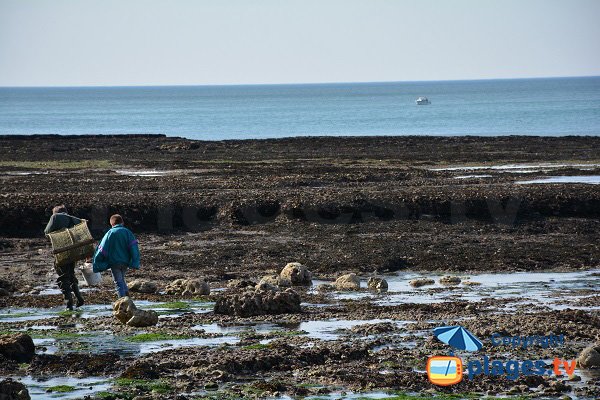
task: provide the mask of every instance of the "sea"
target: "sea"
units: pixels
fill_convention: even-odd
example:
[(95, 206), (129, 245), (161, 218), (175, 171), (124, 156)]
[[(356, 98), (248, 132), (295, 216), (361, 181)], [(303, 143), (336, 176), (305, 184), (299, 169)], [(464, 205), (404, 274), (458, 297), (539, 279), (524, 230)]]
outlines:
[[(54, 87), (0, 88), (0, 134), (163, 134), (194, 139), (214, 140), (308, 136), (443, 135), (537, 135), (552, 136), (575, 135), (600, 135), (600, 77), (494, 80), (310, 84), (202, 86), (93, 87)], [(432, 104), (418, 106), (414, 100), (425, 95)]]

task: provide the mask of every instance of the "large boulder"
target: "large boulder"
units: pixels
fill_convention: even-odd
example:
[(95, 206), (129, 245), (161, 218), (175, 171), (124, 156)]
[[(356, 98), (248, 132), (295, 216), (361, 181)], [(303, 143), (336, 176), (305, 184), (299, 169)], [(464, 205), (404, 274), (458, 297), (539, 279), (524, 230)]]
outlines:
[(0, 380), (0, 400), (30, 400), (30, 396), (27, 389), (25, 385), (21, 383), (10, 378)]
[(600, 368), (600, 344), (595, 344), (584, 349), (580, 354), (577, 360), (577, 366), (588, 369), (593, 368)]
[(204, 280), (198, 279), (176, 279), (176, 280), (168, 284), (165, 289), (165, 294), (176, 295), (206, 295), (210, 294), (210, 286)]
[(157, 292), (158, 288), (156, 284), (150, 281), (145, 280), (141, 279), (137, 279), (133, 281), (128, 285), (130, 291), (134, 292), (143, 293), (149, 293), (149, 294)]
[(269, 314), (297, 313), (301, 312), (300, 297), (293, 289), (289, 288), (283, 291), (275, 290), (256, 290), (233, 293), (226, 293), (217, 300), (214, 309), (215, 314), (221, 314), (244, 317)]
[(142, 327), (153, 326), (158, 323), (158, 314), (152, 310), (142, 310), (137, 308), (132, 300), (128, 297), (122, 297), (113, 304), (113, 315), (123, 324), (134, 327)]
[(16, 335), (4, 335), (0, 336), (0, 355), (9, 360), (15, 361), (19, 363), (30, 363), (35, 355), (35, 346), (31, 337), (26, 334), (20, 334)]
[(334, 282), (333, 286), (338, 290), (348, 290), (346, 291), (360, 290), (360, 280), (355, 273), (346, 274), (341, 276)]
[(367, 286), (370, 290), (380, 292), (386, 292), (388, 289), (388, 284), (386, 280), (382, 278), (374, 277), (370, 277), (367, 282)]
[(128, 297), (122, 297), (116, 301), (113, 305), (113, 314), (122, 324), (126, 324), (133, 316), (137, 308), (132, 300)]
[(279, 275), (281, 280), (289, 281), (293, 286), (310, 286), (312, 283), (312, 274), (306, 267), (301, 264), (297, 262), (293, 262), (287, 264), (282, 270)]
[(127, 321), (127, 325), (134, 327), (144, 327), (153, 326), (158, 323), (158, 315), (155, 311), (151, 310), (143, 310), (137, 309), (132, 318)]

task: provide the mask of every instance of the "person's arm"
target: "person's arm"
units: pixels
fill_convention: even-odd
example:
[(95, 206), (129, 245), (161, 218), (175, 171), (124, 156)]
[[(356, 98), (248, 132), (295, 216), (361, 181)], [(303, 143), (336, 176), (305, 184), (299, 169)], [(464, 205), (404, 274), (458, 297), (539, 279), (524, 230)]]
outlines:
[(56, 219), (54, 214), (53, 214), (50, 219), (44, 231), (45, 234), (48, 234), (56, 230), (55, 226), (55, 221)]
[(130, 236), (130, 238), (128, 246), (129, 246), (130, 259), (130, 267), (134, 269), (139, 269), (140, 265), (140, 256), (138, 242), (134, 235), (130, 232), (129, 238)]
[(71, 216), (72, 227), (73, 226), (74, 226), (81, 223), (83, 220), (77, 217)]

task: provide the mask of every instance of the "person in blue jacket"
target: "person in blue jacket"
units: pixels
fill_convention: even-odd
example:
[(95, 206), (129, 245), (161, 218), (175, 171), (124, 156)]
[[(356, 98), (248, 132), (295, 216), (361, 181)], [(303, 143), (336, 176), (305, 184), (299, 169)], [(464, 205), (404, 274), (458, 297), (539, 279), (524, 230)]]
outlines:
[(121, 215), (115, 214), (110, 217), (110, 224), (112, 227), (104, 236), (101, 242), (97, 248), (93, 257), (93, 272), (101, 272), (110, 269), (115, 283), (117, 292), (119, 297), (129, 296), (129, 290), (125, 278), (126, 273), (129, 268), (135, 269), (139, 269), (140, 265), (140, 256), (138, 242), (132, 232), (124, 226), (124, 221)]

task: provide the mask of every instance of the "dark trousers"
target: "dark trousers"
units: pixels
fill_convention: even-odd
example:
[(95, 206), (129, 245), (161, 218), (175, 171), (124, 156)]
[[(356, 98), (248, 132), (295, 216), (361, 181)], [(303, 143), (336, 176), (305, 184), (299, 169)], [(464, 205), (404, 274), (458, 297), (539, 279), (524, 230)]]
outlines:
[(66, 300), (71, 300), (71, 292), (79, 293), (78, 280), (75, 275), (75, 263), (71, 263), (60, 267), (55, 265), (55, 270), (58, 276), (56, 281)]

